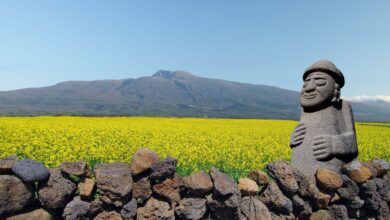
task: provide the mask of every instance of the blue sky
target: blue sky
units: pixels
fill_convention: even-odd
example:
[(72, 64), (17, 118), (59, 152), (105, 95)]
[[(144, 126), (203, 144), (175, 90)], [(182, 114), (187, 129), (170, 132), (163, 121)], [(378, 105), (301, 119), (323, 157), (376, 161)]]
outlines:
[(365, 95), (366, 96), (390, 96), (390, 1), (257, 1), (201, 0), (187, 1), (183, 0), (95, 1), (0, 1), (0, 91), (31, 87), (45, 86), (68, 80), (124, 79), (151, 75), (158, 70), (183, 70), (205, 77), (258, 84), (272, 85), (293, 90), (300, 90), (302, 83), (301, 77), (304, 69), (318, 59), (325, 58), (333, 61), (345, 74), (346, 85), (341, 94), (347, 96)]

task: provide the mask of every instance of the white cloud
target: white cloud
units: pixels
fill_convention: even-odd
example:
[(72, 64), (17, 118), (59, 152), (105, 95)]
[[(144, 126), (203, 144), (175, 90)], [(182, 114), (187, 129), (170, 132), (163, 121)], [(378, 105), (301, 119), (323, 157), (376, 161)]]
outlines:
[(350, 101), (359, 102), (376, 101), (382, 101), (389, 102), (390, 104), (390, 96), (378, 95), (379, 96), (374, 96), (358, 95), (360, 96), (344, 97), (342, 98)]

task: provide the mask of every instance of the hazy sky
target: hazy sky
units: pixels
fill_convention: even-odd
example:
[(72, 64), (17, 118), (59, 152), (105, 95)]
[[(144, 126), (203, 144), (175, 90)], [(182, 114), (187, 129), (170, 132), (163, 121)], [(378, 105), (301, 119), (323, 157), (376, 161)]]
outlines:
[(194, 74), (206, 77), (258, 84), (266, 84), (299, 91), (302, 83), (301, 77), (304, 69), (318, 59), (324, 58), (332, 60), (345, 74), (346, 85), (341, 94), (347, 96), (363, 95), (368, 96), (379, 95), (390, 96), (390, 1), (309, 1), (211, 0), (100, 1), (26, 1), (10, 0), (0, 2), (0, 90), (6, 90), (49, 85), (68, 80), (124, 79), (151, 75), (159, 69), (172, 70), (185, 70)]

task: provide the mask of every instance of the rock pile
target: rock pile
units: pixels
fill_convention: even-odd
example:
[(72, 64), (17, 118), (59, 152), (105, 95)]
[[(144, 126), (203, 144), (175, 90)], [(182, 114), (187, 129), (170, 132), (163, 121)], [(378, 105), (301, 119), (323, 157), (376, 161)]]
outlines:
[(48, 170), (42, 163), (31, 160), (18, 160), (15, 156), (0, 158), (0, 219), (15, 220), (29, 219), (34, 220), (64, 219), (71, 220), (87, 219), (100, 220), (132, 220), (172, 220), (176, 219), (191, 220), (211, 219), (222, 220), (278, 220), (301, 219), (317, 220), (336, 219), (390, 219), (389, 207), (390, 203), (390, 183), (389, 164), (382, 160), (375, 160), (365, 163), (354, 161), (344, 166), (342, 175), (326, 169), (318, 169), (314, 177), (309, 178), (285, 161), (275, 161), (267, 165), (268, 174), (258, 170), (250, 172), (246, 178), (239, 179), (237, 183), (230, 177), (213, 166), (209, 172), (199, 171), (183, 178), (176, 171), (177, 160), (171, 157), (160, 160), (155, 152), (145, 149), (141, 149), (133, 155), (129, 164), (123, 163), (98, 164), (92, 172), (84, 161), (65, 162), (59, 167)]

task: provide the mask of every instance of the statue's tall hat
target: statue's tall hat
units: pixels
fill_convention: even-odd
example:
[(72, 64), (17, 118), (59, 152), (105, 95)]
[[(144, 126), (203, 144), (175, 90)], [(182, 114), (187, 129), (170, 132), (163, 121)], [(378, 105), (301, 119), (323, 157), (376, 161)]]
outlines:
[(339, 85), (341, 89), (344, 86), (345, 82), (344, 76), (343, 75), (341, 71), (331, 62), (327, 60), (319, 60), (310, 66), (306, 69), (303, 75), (303, 80), (305, 80), (308, 75), (313, 72), (323, 72), (328, 74), (332, 76)]

